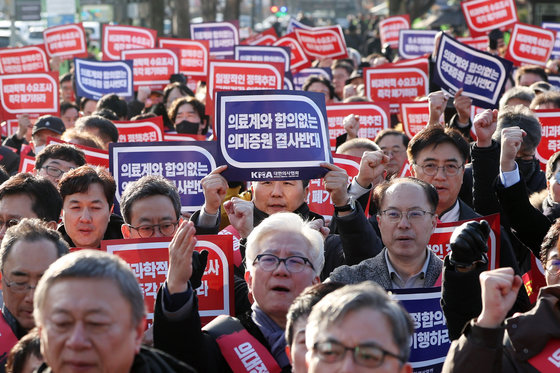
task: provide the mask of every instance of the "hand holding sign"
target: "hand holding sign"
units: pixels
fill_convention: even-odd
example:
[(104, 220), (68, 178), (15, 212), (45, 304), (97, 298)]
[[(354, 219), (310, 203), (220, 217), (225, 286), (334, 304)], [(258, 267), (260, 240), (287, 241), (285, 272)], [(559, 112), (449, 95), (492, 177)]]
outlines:
[(349, 114), (351, 115), (346, 116), (343, 121), (344, 128), (347, 134), (347, 140), (358, 138), (358, 132), (360, 128), (359, 116), (357, 115)]
[(205, 201), (203, 208), (206, 214), (216, 215), (226, 195), (228, 187), (227, 181), (221, 174), (227, 167), (225, 164), (215, 169), (201, 180)]
[(367, 151), (363, 153), (360, 163), (360, 167), (358, 175), (356, 176), (356, 180), (361, 187), (369, 188), (378, 184), (383, 180), (383, 175), (385, 171), (385, 165), (389, 162), (390, 158), (381, 151)]
[(193, 253), (197, 240), (195, 237), (196, 230), (192, 222), (183, 221), (174, 236), (169, 246), (169, 267), (167, 277), (167, 284), (170, 294), (182, 293), (188, 289), (188, 283), (191, 278), (193, 271)]
[(229, 220), (232, 225), (239, 233), (242, 238), (246, 238), (250, 234), (253, 229), (253, 212), (254, 206), (252, 202), (241, 199), (242, 198), (233, 197), (228, 201), (224, 203), (224, 208), (228, 216)]
[(488, 259), (486, 255), (488, 248), (487, 244), (490, 231), (490, 227), (487, 221), (483, 220), (481, 221), (470, 221), (463, 224), (455, 230), (450, 239), (451, 252), (449, 259), (451, 263), (456, 267), (460, 267), (467, 268), (471, 266), (476, 262), (488, 263)]
[(477, 326), (488, 328), (496, 328), (500, 326), (509, 311), (515, 302), (519, 290), (522, 284), (521, 278), (515, 274), (512, 268), (501, 268), (484, 272), (480, 276), (480, 280), (482, 291), (482, 300), (483, 306), (482, 311), (476, 322)]
[(515, 160), (516, 156), (520, 149), (523, 141), (523, 137), (526, 136), (526, 132), (520, 128), (516, 126), (502, 129), (501, 136), (501, 144), (500, 165), (501, 171), (506, 172), (515, 170)]
[(465, 95), (463, 95), (463, 89), (461, 88), (455, 94), (453, 103), (456, 109), (458, 116), (459, 122), (463, 124), (467, 124), (470, 118), (471, 107), (472, 103), (472, 99)]
[(498, 109), (490, 110), (488, 109), (483, 112), (475, 116), (473, 123), (474, 129), (477, 136), (477, 147), (482, 148), (490, 147), (493, 134), (496, 130), (497, 126)]

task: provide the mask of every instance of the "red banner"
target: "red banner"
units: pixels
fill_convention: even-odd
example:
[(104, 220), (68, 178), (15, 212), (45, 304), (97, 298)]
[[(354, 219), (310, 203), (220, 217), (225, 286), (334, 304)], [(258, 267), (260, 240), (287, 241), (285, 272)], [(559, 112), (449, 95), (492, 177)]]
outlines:
[(103, 28), (103, 43), (102, 48), (103, 56), (103, 60), (121, 60), (121, 51), (133, 49), (148, 49), (155, 48), (156, 42), (157, 32), (154, 30), (146, 28), (130, 26), (104, 25)]
[[(232, 240), (230, 236), (197, 236), (196, 251), (206, 250), (209, 252), (207, 265), (202, 280), (202, 284), (196, 291), (199, 302), (199, 314), (204, 325), (219, 315), (234, 315), (232, 247)], [(153, 320), (153, 311), (158, 289), (166, 280), (169, 259), (168, 246), (172, 238), (158, 238), (102, 241), (100, 249), (119, 256), (129, 264), (140, 285), (148, 312), (148, 320)]]
[(72, 24), (49, 27), (43, 31), (44, 41), (47, 54), (50, 57), (58, 56), (64, 59), (68, 59), (76, 57), (80, 58), (88, 56), (85, 33), (82, 23), (78, 24)]
[(389, 101), (391, 104), (412, 101), (417, 97), (427, 96), (429, 84), (428, 79), (428, 61), (425, 59), (412, 64), (403, 65), (393, 64), (385, 64), (379, 67), (364, 69), (364, 77), (366, 92), (368, 99), (375, 102), (380, 101)]
[[(334, 209), (332, 201), (330, 197), (330, 193), (325, 190), (324, 179), (313, 179), (315, 180), (310, 180), (307, 198), (307, 202), (311, 211), (315, 212), (323, 216), (327, 220), (326, 225), (328, 225), (330, 220), (334, 213)], [(344, 169), (348, 174), (350, 184), (354, 178), (358, 175), (361, 158), (352, 156), (337, 154), (333, 154), (333, 161), (335, 165)]]
[(546, 164), (548, 160), (555, 152), (560, 151), (560, 110), (556, 109), (551, 110), (535, 110), (534, 112), (541, 124), (541, 140), (538, 145), (536, 151), (536, 157), (542, 164)]
[(266, 63), (258, 62), (222, 60), (210, 61), (207, 89), (206, 110), (207, 114), (212, 116), (214, 112), (214, 107), (215, 91), (221, 91), (252, 90), (275, 89), (283, 89), (284, 65), (281, 63)]
[(294, 32), (286, 35), (273, 43), (273, 46), (280, 46), (289, 47), (291, 51), (291, 71), (293, 75), (303, 69), (311, 66), (311, 61), (305, 52), (302, 46), (300, 45)]
[(194, 75), (207, 77), (206, 76), (208, 72), (209, 54), (209, 42), (205, 40), (176, 39), (174, 38), (159, 38), (159, 47), (177, 50), (179, 61), (179, 72), (189, 76)]
[(31, 113), (44, 114), (50, 114), (58, 116), (59, 110), (58, 72), (51, 73), (36, 73), (22, 74), (0, 75), (0, 87), (2, 108), (5, 113), (3, 119), (14, 118), (18, 114), (27, 114)]
[(394, 48), (398, 46), (399, 40), (399, 31), (402, 29), (410, 29), (410, 18), (408, 14), (390, 17), (385, 19), (379, 23), (379, 30), (381, 41), (382, 46), (388, 43)]
[(161, 116), (137, 121), (116, 121), (114, 123), (118, 130), (119, 134), (118, 142), (148, 142), (163, 141), (163, 121)]
[(475, 37), (485, 35), (490, 31), (497, 28), (504, 29), (509, 28), (518, 21), (516, 8), (514, 0), (474, 0), (461, 2), (461, 5), (471, 36)]
[(470, 221), (478, 221), (485, 220), (489, 223), (491, 230), (488, 241), (488, 257), (489, 265), (488, 269), (494, 269), (499, 267), (500, 249), (500, 218), (499, 214), (494, 214), (488, 216), (449, 223), (439, 223), (431, 237), (428, 246), (442, 261), (451, 250), (449, 242), (452, 235), (455, 229), (464, 223)]
[(241, 42), (242, 45), (271, 45), (278, 40), (277, 34), (274, 28), (272, 26), (259, 34), (253, 35), (246, 39)]
[(528, 295), (531, 303), (535, 303), (537, 299), (538, 294), (541, 287), (547, 286), (545, 276), (545, 271), (540, 260), (535, 257), (533, 253), (530, 253), (531, 259), (531, 267), (529, 271), (523, 274), (522, 278)]
[(389, 128), (390, 124), (390, 120), (389, 107), (388, 103), (382, 102), (373, 103), (363, 102), (356, 102), (354, 103), (344, 103), (327, 105), (327, 113), (329, 129), (329, 133), (331, 148), (334, 149), (336, 145), (336, 138), (345, 133), (343, 121), (345, 117), (351, 114), (359, 116), (360, 128), (358, 133), (358, 137), (374, 140), (377, 135), (381, 130)]
[(411, 138), (419, 132), (426, 126), (429, 121), (429, 105), (428, 101), (419, 101), (413, 102), (401, 103), (400, 107), (400, 111), (402, 118), (403, 129), (407, 136)]
[(521, 23), (514, 24), (514, 26), (508, 46), (506, 58), (514, 62), (515, 66), (520, 66), (524, 64), (532, 64), (544, 66), (550, 57), (554, 46), (556, 35), (555, 31)]
[(43, 45), (36, 45), (17, 48), (6, 48), (0, 49), (0, 74), (14, 74), (40, 72), (49, 72), (49, 68), (48, 59)]
[[(95, 166), (101, 166), (109, 169), (109, 156), (108, 151), (103, 150), (77, 144), (70, 144), (84, 152), (87, 164)], [(49, 137), (47, 143), (48, 145), (53, 144), (69, 144), (62, 140), (51, 137)]]
[(179, 64), (177, 54), (173, 51), (169, 49), (136, 49), (132, 50), (123, 50), (121, 53), (121, 60), (133, 60), (133, 82), (135, 90), (142, 86), (147, 86), (154, 90), (163, 90), (168, 83), (169, 85), (169, 79), (172, 74), (178, 73)]
[(348, 57), (348, 54), (342, 30), (340, 25), (314, 28), (310, 30), (297, 28), (295, 30), (296, 38), (304, 50), (307, 55), (315, 57), (316, 59), (323, 58), (332, 58), (339, 59)]
[(18, 172), (21, 173), (32, 173), (34, 172), (35, 164), (35, 157), (23, 155), (22, 157), (21, 155), (20, 162)]
[(473, 37), (461, 37), (457, 38), (458, 41), (462, 43), (478, 50), (485, 51), (487, 51), (487, 49), (489, 45), (489, 39), (487, 35), (483, 35), (475, 38)]

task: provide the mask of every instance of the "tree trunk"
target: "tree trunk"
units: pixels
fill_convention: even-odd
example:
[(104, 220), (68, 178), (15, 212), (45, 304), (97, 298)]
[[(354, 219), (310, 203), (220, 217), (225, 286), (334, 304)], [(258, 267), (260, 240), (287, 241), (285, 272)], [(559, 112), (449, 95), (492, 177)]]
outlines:
[(189, 0), (175, 0), (175, 9), (173, 19), (173, 34), (179, 38), (190, 38), (190, 9)]
[(415, 19), (421, 16), (428, 11), (435, 2), (435, 0), (389, 0), (389, 15), (391, 16), (407, 14), (410, 16), (410, 20), (411, 22)]
[(164, 1), (160, 0), (149, 0), (150, 13), (148, 19), (148, 27), (156, 30), (159, 35), (163, 35), (164, 27), (164, 12), (165, 8)]
[(226, 3), (224, 15), (224, 19), (225, 21), (238, 20), (240, 15), (240, 10), (241, 0), (226, 0)]
[(212, 22), (216, 20), (217, 6), (217, 0), (202, 0), (201, 2), (202, 10), (202, 14), (204, 22)]

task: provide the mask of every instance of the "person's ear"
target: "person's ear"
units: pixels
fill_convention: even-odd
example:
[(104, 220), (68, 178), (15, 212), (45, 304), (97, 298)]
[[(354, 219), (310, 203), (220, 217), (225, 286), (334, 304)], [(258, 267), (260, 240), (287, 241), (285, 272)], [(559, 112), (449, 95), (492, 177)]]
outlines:
[(244, 275), (244, 278), (247, 284), (248, 288), (249, 294), (252, 295), (252, 276), (250, 271), (246, 271)]
[(58, 223), (55, 221), (51, 220), (46, 223), (47, 228), (54, 229), (52, 230), (57, 230)]
[(121, 227), (121, 232), (123, 236), (124, 239), (129, 239), (131, 234), (130, 227), (126, 224), (122, 224)]
[(135, 335), (134, 338), (135, 350), (135, 354), (139, 354), (141, 346), (143, 341), (144, 333), (144, 332), (146, 328), (146, 319), (145, 317), (140, 321), (142, 322), (139, 322), (134, 331)]
[(290, 364), (294, 364), (293, 363), (291, 356), (291, 349), (289, 345), (286, 345), (285, 347), (285, 351), (288, 358), (290, 362)]

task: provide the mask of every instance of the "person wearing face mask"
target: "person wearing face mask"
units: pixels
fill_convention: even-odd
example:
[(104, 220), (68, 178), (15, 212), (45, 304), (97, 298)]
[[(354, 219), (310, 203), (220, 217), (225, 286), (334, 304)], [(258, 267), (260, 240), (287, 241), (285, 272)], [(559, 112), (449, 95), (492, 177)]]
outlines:
[(168, 111), (168, 115), (177, 133), (201, 135), (208, 137), (212, 134), (209, 128), (207, 118), (204, 113), (205, 111), (205, 105), (193, 97), (183, 97), (174, 101)]

